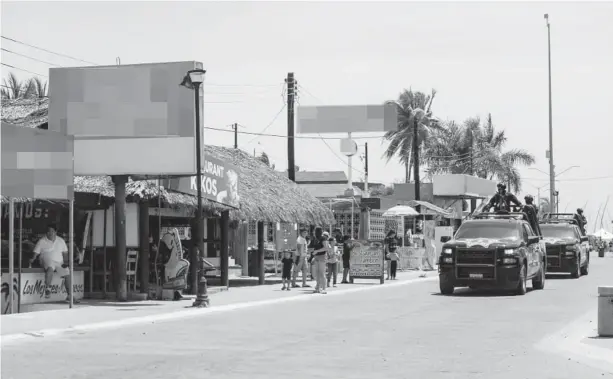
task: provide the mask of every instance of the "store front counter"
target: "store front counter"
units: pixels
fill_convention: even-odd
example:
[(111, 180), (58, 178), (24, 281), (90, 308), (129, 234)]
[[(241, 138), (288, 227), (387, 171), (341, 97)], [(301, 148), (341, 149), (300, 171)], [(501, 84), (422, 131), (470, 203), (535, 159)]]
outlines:
[[(10, 313), (11, 300), (14, 303), (13, 308), (15, 314), (17, 312), (18, 304), (25, 305), (65, 301), (67, 294), (64, 279), (55, 274), (51, 285), (51, 294), (50, 298), (45, 298), (45, 275), (42, 268), (23, 268), (21, 271), (21, 280), (19, 280), (19, 272), (15, 270), (14, 275), (13, 286), (9, 285), (10, 277), (7, 269), (2, 269), (1, 280), (1, 308), (2, 314)], [(75, 299), (82, 299), (84, 295), (84, 284), (85, 272), (89, 267), (75, 267), (73, 274), (73, 295)]]

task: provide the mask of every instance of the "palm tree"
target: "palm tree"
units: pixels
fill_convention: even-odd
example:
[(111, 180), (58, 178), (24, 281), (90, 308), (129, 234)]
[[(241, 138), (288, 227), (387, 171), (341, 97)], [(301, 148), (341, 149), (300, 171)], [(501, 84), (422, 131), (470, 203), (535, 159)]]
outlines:
[(26, 92), (26, 97), (34, 97), (39, 99), (47, 97), (48, 87), (47, 82), (43, 80), (38, 77), (34, 77), (29, 80)]
[(436, 173), (471, 174), (483, 178), (491, 180), (495, 179), (506, 183), (510, 191), (519, 192), (521, 188), (521, 176), (516, 166), (521, 165), (530, 166), (536, 161), (533, 155), (522, 149), (514, 149), (503, 151), (507, 138), (504, 131), (497, 131), (493, 125), (491, 114), (487, 118), (485, 125), (482, 125), (478, 118), (470, 118), (461, 126), (454, 123), (449, 123), (446, 128), (436, 130), (433, 136), (429, 141), (426, 157), (430, 173)]
[(436, 122), (433, 123), (431, 107), (436, 94), (434, 88), (429, 96), (421, 92), (413, 92), (411, 89), (405, 90), (398, 95), (398, 100), (387, 102), (396, 105), (398, 120), (398, 129), (386, 132), (384, 138), (390, 142), (383, 156), (389, 161), (396, 156), (405, 167), (405, 182), (410, 182), (410, 170), (413, 165), (413, 139), (415, 126), (417, 126), (417, 146), (421, 147), (428, 138), (432, 131), (440, 128)]
[(47, 97), (48, 86), (46, 81), (44, 81), (38, 77), (33, 77), (25, 81), (20, 81), (15, 74), (11, 72), (3, 81), (1, 92), (1, 97), (4, 99), (38, 98), (43, 98)]
[(3, 99), (16, 99), (23, 98), (25, 94), (24, 83), (19, 80), (15, 74), (11, 72), (8, 74), (7, 78), (3, 79), (3, 83), (1, 91), (1, 95)]

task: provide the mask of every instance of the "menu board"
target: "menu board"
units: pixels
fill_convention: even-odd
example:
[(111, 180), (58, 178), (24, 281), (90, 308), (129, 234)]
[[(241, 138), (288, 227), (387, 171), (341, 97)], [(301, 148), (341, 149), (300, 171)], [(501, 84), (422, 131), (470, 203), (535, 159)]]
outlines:
[(355, 279), (379, 279), (382, 284), (384, 281), (384, 263), (385, 263), (383, 241), (367, 240), (359, 240), (354, 242), (354, 247), (351, 252), (350, 261), (350, 270), (349, 274), (351, 283)]

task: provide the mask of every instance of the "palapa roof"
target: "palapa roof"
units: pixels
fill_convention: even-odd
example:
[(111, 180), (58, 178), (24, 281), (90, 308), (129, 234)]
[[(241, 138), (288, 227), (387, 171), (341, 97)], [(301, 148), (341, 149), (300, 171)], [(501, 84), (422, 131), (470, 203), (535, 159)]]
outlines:
[[(284, 176), (280, 175), (263, 163), (241, 150), (209, 145), (204, 145), (205, 153), (236, 166), (239, 176), (239, 195), (241, 199), (241, 210), (235, 210), (214, 202), (206, 201), (204, 206), (207, 211), (221, 211), (231, 209), (230, 213), (231, 219), (251, 219), (275, 222), (287, 222), (317, 224), (325, 224), (333, 220), (333, 214), (325, 205)], [(48, 99), (26, 99), (10, 100), (2, 99), (1, 120), (15, 125), (25, 127), (39, 127), (48, 122)], [(126, 190), (128, 198), (149, 200), (159, 198), (167, 206), (194, 210), (197, 204), (195, 196), (171, 191), (159, 186), (155, 180), (129, 181)], [(114, 197), (114, 184), (109, 176), (74, 176), (75, 192), (92, 193), (110, 198)], [(2, 203), (8, 199), (2, 197)]]

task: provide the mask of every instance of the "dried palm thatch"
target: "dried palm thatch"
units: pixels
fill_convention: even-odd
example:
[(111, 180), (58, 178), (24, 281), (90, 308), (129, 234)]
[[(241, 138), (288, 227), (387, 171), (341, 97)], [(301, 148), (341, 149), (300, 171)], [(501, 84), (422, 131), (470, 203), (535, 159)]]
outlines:
[(333, 220), (333, 214), (325, 205), (284, 176), (280, 175), (261, 161), (253, 158), (242, 150), (208, 145), (204, 147), (205, 153), (236, 166), (239, 176), (239, 194), (241, 198), (241, 208), (236, 218), (244, 219), (248, 218), (267, 221), (324, 224)]
[[(255, 159), (241, 150), (214, 146), (204, 146), (205, 153), (236, 166), (239, 176), (239, 195), (241, 199), (241, 206), (238, 211), (214, 202), (206, 201), (203, 208), (210, 212), (218, 212), (231, 209), (230, 215), (233, 220), (251, 219), (274, 222), (287, 222), (325, 225), (333, 220), (333, 213), (325, 205), (285, 177), (280, 175), (260, 161)], [(156, 181), (130, 181), (126, 189), (128, 201), (160, 199), (165, 206), (193, 211), (197, 205), (195, 196), (171, 191), (157, 185)], [(18, 126), (27, 127), (38, 127), (47, 122), (48, 99), (2, 100), (2, 120)], [(75, 192), (92, 193), (114, 199), (114, 186), (110, 177), (75, 176)]]
[(1, 106), (1, 119), (6, 122), (10, 123), (17, 126), (32, 128), (36, 128), (48, 122), (48, 112), (49, 98), (27, 98), (25, 99), (2, 99)]

